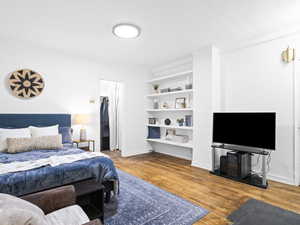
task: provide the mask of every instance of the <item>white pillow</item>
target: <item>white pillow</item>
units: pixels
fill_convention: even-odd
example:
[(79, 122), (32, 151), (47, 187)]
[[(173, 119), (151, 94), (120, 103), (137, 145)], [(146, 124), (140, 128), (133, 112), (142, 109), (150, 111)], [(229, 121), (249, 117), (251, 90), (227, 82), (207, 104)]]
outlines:
[(59, 131), (58, 129), (59, 125), (53, 125), (55, 126), (43, 127), (38, 127), (30, 126), (29, 128), (31, 133), (31, 137), (35, 137), (48, 136), (52, 136), (59, 135)]
[(46, 225), (48, 224), (45, 217), (44, 212), (38, 207), (31, 203), (10, 195), (0, 193), (0, 220), (1, 225), (29, 225), (27, 224), (34, 225)]
[(0, 152), (3, 152), (7, 150), (7, 138), (30, 138), (31, 136), (30, 130), (28, 128), (14, 129), (6, 129), (0, 128)]

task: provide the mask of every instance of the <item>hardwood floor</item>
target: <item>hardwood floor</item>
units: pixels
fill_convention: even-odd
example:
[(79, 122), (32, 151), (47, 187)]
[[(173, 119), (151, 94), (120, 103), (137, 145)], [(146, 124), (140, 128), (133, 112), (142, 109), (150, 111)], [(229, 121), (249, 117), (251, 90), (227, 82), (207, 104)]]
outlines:
[(288, 210), (300, 213), (300, 187), (293, 186), (271, 181), (269, 181), (269, 187), (267, 190), (258, 188), (220, 177), (212, 175), (206, 170), (190, 166), (190, 161), (185, 160), (157, 153), (151, 153), (134, 157), (122, 158), (118, 152), (109, 152), (109, 154), (114, 161), (117, 168), (136, 176), (165, 190), (177, 195), (205, 208), (211, 212), (208, 215), (196, 223), (198, 225), (226, 225), (232, 223), (225, 218), (233, 211), (250, 198), (254, 198)]

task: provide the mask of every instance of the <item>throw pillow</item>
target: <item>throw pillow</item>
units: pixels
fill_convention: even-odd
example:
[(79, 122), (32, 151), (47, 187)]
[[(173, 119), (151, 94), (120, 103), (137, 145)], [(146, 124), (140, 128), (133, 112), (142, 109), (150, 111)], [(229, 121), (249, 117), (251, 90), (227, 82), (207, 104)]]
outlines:
[(62, 136), (60, 135), (56, 135), (52, 136), (45, 136), (30, 138), (9, 138), (7, 139), (8, 153), (13, 153), (24, 152), (34, 150), (44, 150), (57, 149), (61, 149), (63, 148), (62, 141)]
[(48, 224), (46, 220), (45, 221), (45, 216), (42, 210), (38, 207), (31, 203), (16, 197), (6, 194), (0, 194), (0, 217), (1, 225), (46, 225)]
[(62, 136), (62, 143), (65, 144), (71, 144), (72, 142), (72, 128), (70, 127), (59, 127), (59, 132)]

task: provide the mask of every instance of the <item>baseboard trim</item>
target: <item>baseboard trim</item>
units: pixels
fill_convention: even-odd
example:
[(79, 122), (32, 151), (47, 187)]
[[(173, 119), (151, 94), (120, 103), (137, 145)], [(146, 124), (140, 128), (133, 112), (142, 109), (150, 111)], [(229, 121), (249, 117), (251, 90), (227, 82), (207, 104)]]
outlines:
[(150, 153), (150, 151), (143, 151), (141, 152), (140, 150), (139, 152), (135, 152), (125, 153), (121, 152), (122, 157), (126, 157), (137, 156), (138, 155)]
[(267, 177), (267, 179), (278, 182), (287, 184), (296, 186), (296, 185), (293, 179), (288, 178), (272, 174), (268, 174)]
[(156, 151), (158, 150), (154, 151), (155, 152), (162, 154), (168, 155), (171, 156), (178, 158), (179, 158), (191, 161), (191, 158), (187, 156), (183, 156), (178, 154), (171, 153), (167, 153), (162, 151)]
[(198, 162), (199, 161), (192, 161), (192, 164), (191, 164), (193, 167), (197, 167), (203, 169), (209, 170), (210, 171), (211, 170), (211, 166), (207, 164)]

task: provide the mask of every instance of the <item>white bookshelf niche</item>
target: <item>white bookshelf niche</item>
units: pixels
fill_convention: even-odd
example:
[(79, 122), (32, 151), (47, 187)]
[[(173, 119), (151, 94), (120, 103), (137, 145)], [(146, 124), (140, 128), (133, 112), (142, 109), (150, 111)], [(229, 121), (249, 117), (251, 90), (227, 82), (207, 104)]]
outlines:
[(187, 71), (183, 71), (181, 72), (175, 73), (168, 75), (159, 77), (148, 81), (148, 83), (152, 84), (157, 83), (164, 81), (166, 81), (179, 78), (181, 77), (192, 76), (193, 72), (192, 70), (185, 70)]
[[(160, 128), (160, 138), (146, 138), (147, 142), (151, 145), (152, 150), (155, 151), (192, 160), (193, 142), (193, 127), (191, 123), (190, 126), (186, 126), (187, 123), (179, 124), (177, 120), (180, 119), (185, 119), (186, 116), (191, 116), (193, 121), (193, 70), (184, 70), (163, 76), (159, 76), (147, 82), (149, 89), (149, 93), (146, 97), (148, 104), (148, 109), (146, 110), (149, 118), (155, 118), (156, 122), (155, 124), (150, 123), (150, 121), (147, 121), (146, 126), (149, 128)], [(185, 106), (180, 103), (176, 105), (176, 99), (182, 99), (177, 101), (183, 101), (183, 97), (185, 100)], [(175, 137), (171, 135), (167, 137), (167, 132), (177, 135), (179, 135)], [(165, 124), (166, 119), (170, 120), (172, 124)], [(158, 90), (154, 90), (154, 85), (158, 85)], [(184, 142), (178, 139), (185, 139)]]
[(191, 126), (177, 126), (158, 124), (147, 124), (147, 126), (152, 127), (159, 127), (163, 128), (176, 129), (191, 130), (193, 130), (193, 127)]
[(151, 94), (146, 97), (151, 98), (155, 98), (163, 96), (172, 95), (178, 95), (182, 94), (191, 93), (192, 95), (193, 91), (192, 89), (188, 90), (184, 90), (171, 92), (162, 93), (159, 93)]
[(191, 142), (183, 143), (178, 142), (170, 141), (163, 139), (147, 139), (147, 141), (161, 143), (161, 144), (165, 144), (177, 146), (187, 148), (192, 148), (192, 144)]

